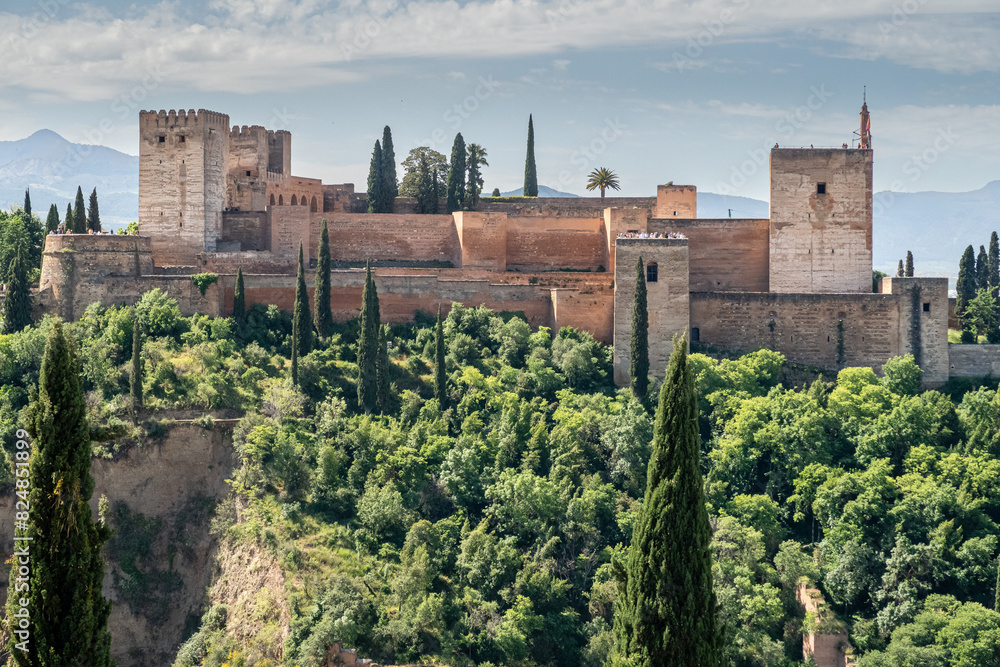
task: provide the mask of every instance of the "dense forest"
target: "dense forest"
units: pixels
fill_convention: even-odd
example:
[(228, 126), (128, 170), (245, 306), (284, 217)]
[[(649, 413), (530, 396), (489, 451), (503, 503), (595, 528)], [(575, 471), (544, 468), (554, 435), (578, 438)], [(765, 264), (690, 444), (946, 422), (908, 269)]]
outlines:
[[(287, 628), (264, 610), (256, 637), (241, 636), (234, 609), (208, 607), (177, 656), (175, 665), (318, 664), (335, 640), (385, 664), (410, 662), (459, 665), (602, 665), (611, 651), (617, 563), (624, 557), (644, 491), (653, 428), (652, 403), (644, 405), (610, 381), (610, 349), (574, 328), (532, 331), (520, 315), (454, 305), (440, 325), (445, 382), (442, 399), (435, 398), (436, 320), (430, 315), (390, 329), (382, 339), (389, 374), (381, 413), (359, 410), (356, 390), (358, 321), (338, 326), (297, 361), (298, 386), (291, 382), (292, 319), (274, 307), (253, 306), (240, 320), (181, 315), (175, 302), (154, 289), (133, 309), (143, 332), (139, 358), (144, 410), (134, 421), (130, 398), (133, 310), (94, 305), (69, 328), (78, 343), (96, 456), (113, 457), (132, 447), (153, 446), (159, 409), (240, 410), (233, 443), (240, 457), (229, 497), (215, 508), (212, 524), (222, 548), (251, 543), (273, 554), (286, 576)], [(888, 361), (881, 378), (868, 368), (844, 368), (835, 379), (797, 387), (782, 386), (784, 359), (775, 352), (757, 351), (729, 361), (691, 354), (698, 395), (706, 496), (713, 529), (714, 579), (729, 666), (802, 664), (802, 633), (811, 627), (793, 593), (803, 576), (819, 586), (862, 656), (860, 665), (989, 665), (1000, 661), (1000, 618), (996, 603), (1000, 505), (1000, 394), (989, 388), (921, 392), (920, 370), (909, 357)], [(6, 456), (32, 389), (52, 319), (0, 339), (0, 419)], [(156, 582), (136, 576), (137, 595), (156, 599)]]

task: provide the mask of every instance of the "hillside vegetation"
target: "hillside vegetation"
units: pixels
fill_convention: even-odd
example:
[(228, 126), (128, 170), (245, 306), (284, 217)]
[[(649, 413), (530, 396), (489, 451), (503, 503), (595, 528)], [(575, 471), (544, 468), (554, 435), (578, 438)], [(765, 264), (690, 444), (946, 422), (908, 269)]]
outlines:
[[(622, 561), (643, 496), (652, 430), (651, 410), (611, 383), (610, 349), (575, 329), (532, 331), (520, 316), (455, 305), (443, 322), (448, 390), (444, 404), (434, 397), (434, 318), (392, 328), (388, 341), (392, 398), (384, 414), (364, 414), (355, 404), (357, 322), (348, 323), (298, 361), (299, 387), (290, 382), (290, 316), (255, 305), (243, 321), (181, 316), (174, 302), (153, 290), (135, 308), (145, 334), (142, 350), (145, 408), (135, 425), (130, 414), (128, 376), (132, 321), (128, 309), (92, 307), (71, 328), (80, 344), (91, 425), (100, 426), (94, 455), (114, 458), (127, 449), (153, 446), (158, 410), (233, 410), (243, 415), (233, 434), (239, 464), (230, 481), (232, 493), (206, 517), (220, 543), (216, 573), (200, 618), (192, 623), (174, 665), (320, 665), (335, 640), (383, 664), (510, 665), (602, 665), (611, 650), (617, 562)], [(802, 665), (802, 631), (819, 629), (803, 616), (793, 591), (803, 577), (818, 585), (863, 656), (859, 665), (991, 665), (1000, 660), (1000, 615), (995, 611), (1000, 502), (1000, 396), (988, 387), (950, 395), (920, 389), (920, 371), (909, 357), (888, 361), (881, 379), (871, 369), (845, 368), (833, 382), (792, 389), (779, 384), (784, 360), (775, 352), (758, 351), (732, 361), (690, 355), (698, 389), (706, 495), (714, 533), (714, 574), (728, 665)], [(28, 399), (51, 320), (0, 339), (0, 428), (9, 437)], [(9, 465), (12, 437), (3, 438)]]

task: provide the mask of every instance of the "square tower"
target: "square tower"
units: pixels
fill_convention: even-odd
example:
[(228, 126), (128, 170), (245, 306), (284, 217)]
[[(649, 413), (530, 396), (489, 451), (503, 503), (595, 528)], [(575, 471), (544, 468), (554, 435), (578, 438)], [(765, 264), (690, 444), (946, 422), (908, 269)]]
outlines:
[(773, 292), (816, 293), (854, 293), (871, 291), (872, 253), (873, 155), (871, 149), (790, 149), (774, 148), (770, 156), (769, 290)]
[(641, 256), (647, 291), (648, 335), (648, 350), (651, 376), (663, 378), (673, 347), (673, 336), (688, 334), (690, 324), (688, 239), (646, 238), (617, 238), (615, 248), (614, 337), (613, 359), (614, 379), (618, 387), (630, 384), (630, 359), (633, 309), (638, 261)]
[(227, 201), (226, 176), (229, 170), (230, 127), (228, 115), (207, 111), (162, 111), (140, 111), (139, 227), (141, 235), (151, 236), (154, 262), (159, 266), (177, 266), (194, 265), (197, 254), (214, 251), (222, 230), (222, 213)]

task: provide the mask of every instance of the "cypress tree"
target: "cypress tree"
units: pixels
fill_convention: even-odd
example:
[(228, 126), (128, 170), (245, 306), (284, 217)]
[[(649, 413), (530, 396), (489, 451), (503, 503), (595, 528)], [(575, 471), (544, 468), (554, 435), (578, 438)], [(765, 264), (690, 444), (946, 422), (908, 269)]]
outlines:
[(644, 502), (634, 525), (632, 541), (624, 572), (619, 568), (619, 593), (614, 622), (616, 645), (611, 664), (638, 667), (689, 665), (701, 667), (718, 667), (721, 663), (721, 637), (716, 620), (716, 599), (713, 591), (710, 543), (711, 531), (703, 493), (696, 399), (693, 380), (688, 363), (685, 338), (676, 339), (659, 398)]
[(383, 206), (384, 178), (382, 172), (382, 151), (380, 142), (376, 140), (370, 164), (367, 193), (368, 199), (368, 213), (383, 213)]
[(394, 198), (398, 196), (398, 184), (394, 151), (390, 127), (387, 124), (384, 128), (382, 146), (382, 172), (385, 196), (389, 203), (387, 212), (391, 213), (393, 208), (392, 205)]
[(529, 113), (529, 119), (524, 183), (523, 188), (523, 196), (528, 197), (538, 197), (538, 188), (535, 159), (534, 150), (534, 144), (533, 121), (532, 117)]
[(324, 218), (322, 226), (314, 294), (315, 314), (315, 328), (319, 335), (325, 338), (330, 335), (333, 325), (333, 320), (330, 302), (331, 294), (330, 282), (331, 278), (329, 238), (327, 222)]
[[(436, 183), (432, 180), (428, 162), (425, 156), (421, 155), (418, 162), (417, 188), (416, 195), (416, 212), (422, 214), (437, 213), (438, 207)], [(433, 178), (436, 179), (436, 170)]]
[(975, 335), (965, 321), (965, 310), (967, 305), (975, 296), (978, 288), (977, 279), (975, 253), (972, 245), (968, 245), (960, 262), (960, 267), (957, 285), (956, 314), (962, 324), (962, 343), (969, 343), (975, 342)]
[(294, 308), (293, 313), (293, 339), (297, 356), (302, 357), (308, 354), (312, 348), (312, 319), (310, 314), (308, 293), (305, 279), (304, 266), (304, 256), (302, 244), (300, 243)]
[(237, 274), (234, 292), (233, 315), (234, 320), (238, 323), (242, 323), (245, 317), (245, 293), (244, 280), (241, 267), (239, 267)]
[(914, 271), (913, 256), (911, 251), (907, 251), (905, 269), (905, 277), (914, 277)]
[[(18, 635), (14, 632), (8, 644), (14, 665), (35, 666), (76, 664), (91, 667), (106, 667), (112, 664), (107, 623), (112, 604), (101, 595), (104, 570), (102, 547), (110, 535), (107, 527), (94, 523), (88, 502), (95, 487), (90, 471), (91, 446), (77, 350), (61, 322), (55, 322), (49, 335), (41, 365), (37, 392), (33, 392), (27, 415), (27, 430), (32, 438), (27, 500), (30, 507), (26, 527), (18, 526), (17, 535), (31, 539), (17, 544), (30, 544), (30, 571), (27, 591), (16, 594), (13, 585), (8, 590), (8, 618), (14, 619), (21, 597), (26, 598), (31, 621), (26, 652), (17, 648)], [(11, 583), (19, 576), (16, 558), (11, 570)]]
[(440, 210), (440, 201), (441, 197), (440, 186), (440, 175), (436, 167), (433, 169), (432, 192), (432, 210), (427, 211), (430, 213), (437, 214)]
[(987, 252), (984, 246), (980, 245), (979, 251), (976, 264), (976, 278), (977, 290), (989, 287), (989, 274), (988, 257)]
[(357, 389), (359, 406), (368, 413), (377, 408), (377, 371), (378, 339), (380, 323), (379, 301), (369, 261), (366, 267), (366, 282), (363, 290), (358, 347), (358, 364), (359, 376)]
[(993, 294), (997, 298), (998, 306), (994, 321), (987, 333), (987, 341), (992, 344), (1000, 343), (1000, 308), (1000, 243), (998, 243), (998, 235), (995, 230), (991, 235), (990, 243), (988, 253), (988, 265), (989, 275), (988, 286), (993, 289)]
[(3, 333), (12, 333), (20, 331), (32, 324), (32, 300), (28, 283), (27, 268), (24, 261), (22, 252), (19, 248), (8, 269), (6, 296), (2, 305)]
[(454, 139), (451, 157), (451, 162), (447, 187), (447, 212), (450, 213), (461, 209), (465, 197), (466, 151), (464, 139), (459, 132)]
[(447, 380), (445, 362), (445, 350), (443, 330), (443, 324), (440, 305), (439, 305), (435, 334), (435, 396), (438, 400), (442, 410), (446, 409), (447, 397)]
[(96, 187), (95, 187), (89, 197), (89, 205), (87, 215), (87, 224), (88, 228), (96, 233), (101, 231), (101, 226), (98, 203), (97, 192)]
[(32, 210), (30, 198), (30, 189), (26, 189), (25, 194), (23, 210), (27, 220), (30, 220), (32, 214)]
[(380, 324), (378, 334), (378, 351), (376, 365), (377, 407), (380, 413), (384, 414), (389, 411), (390, 381), (390, 374), (391, 368), (388, 356), (387, 345), (387, 340), (390, 334), (388, 326)]
[(900, 259), (898, 263), (897, 273), (896, 276), (899, 277), (904, 277), (905, 275), (904, 263), (902, 259)]
[(63, 224), (63, 229), (64, 233), (75, 233), (75, 217), (71, 203), (67, 203), (67, 207), (65, 217)]
[(141, 324), (133, 308), (133, 324), (132, 347), (130, 386), (133, 411), (136, 413), (143, 408), (143, 384), (141, 354)]
[(56, 231), (60, 222), (58, 208), (54, 202), (50, 207), (45, 226), (45, 234)]
[(74, 206), (74, 219), (73, 232), (79, 234), (87, 234), (87, 218), (82, 189), (79, 185)]
[(648, 350), (648, 320), (646, 279), (643, 260), (641, 255), (637, 261), (634, 297), (632, 315), (632, 324), (630, 358), (630, 375), (632, 391), (640, 402), (644, 401), (648, 390), (649, 357)]

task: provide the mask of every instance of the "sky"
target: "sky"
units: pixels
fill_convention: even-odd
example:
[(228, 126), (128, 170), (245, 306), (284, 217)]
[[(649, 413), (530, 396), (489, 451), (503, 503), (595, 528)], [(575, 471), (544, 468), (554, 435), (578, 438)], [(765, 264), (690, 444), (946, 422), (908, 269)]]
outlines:
[(700, 190), (766, 199), (768, 151), (772, 146), (838, 146), (855, 141), (864, 94), (871, 112), (876, 190), (968, 192), (1000, 178), (1000, 7), (995, 0), (353, 0), (181, 0), (144, 4), (115, 0), (0, 0), (0, 140), (17, 140), (46, 127), (75, 142), (104, 145), (137, 155), (140, 109), (204, 108), (229, 114), (231, 125), (258, 125), (292, 131), (292, 172), (332, 183), (354, 182), (363, 189), (374, 142), (390, 125), (398, 163), (416, 146), (428, 146), (448, 155), (455, 133), (486, 148), (485, 189), (511, 190), (522, 185), (528, 115), (533, 114), (538, 183), (583, 196), (588, 172), (604, 166), (619, 174), (622, 195), (653, 196), (659, 183), (695, 184)]

